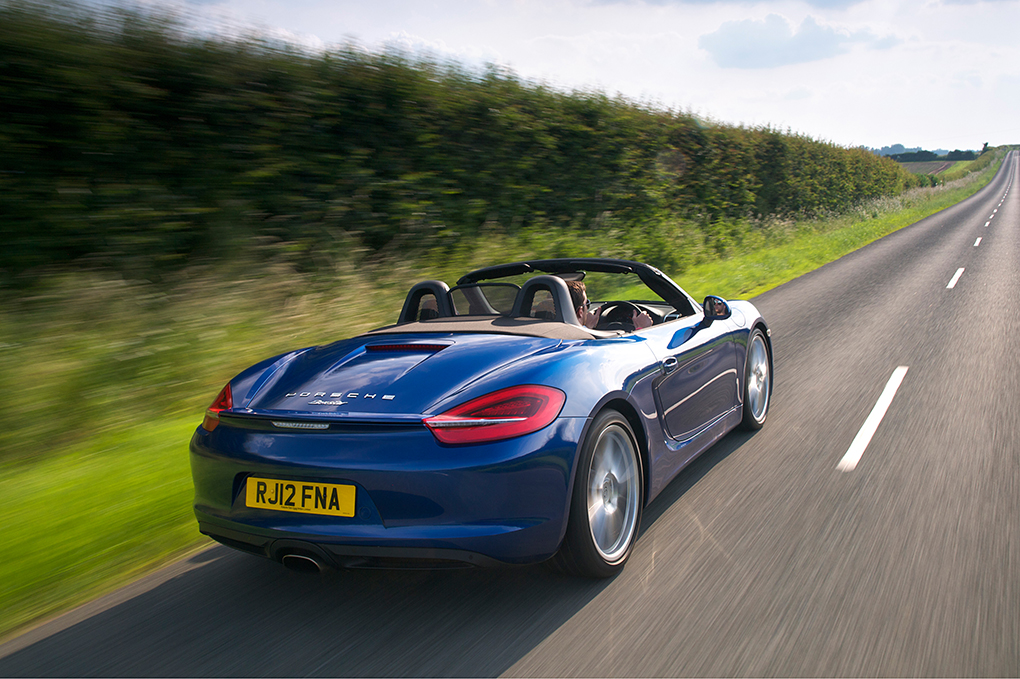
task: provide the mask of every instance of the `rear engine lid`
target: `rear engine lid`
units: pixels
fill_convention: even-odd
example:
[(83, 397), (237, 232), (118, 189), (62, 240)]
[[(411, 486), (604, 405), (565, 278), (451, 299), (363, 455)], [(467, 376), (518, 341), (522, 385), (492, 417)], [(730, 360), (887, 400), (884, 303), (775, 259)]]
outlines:
[(312, 349), (296, 357), (269, 379), (234, 412), (277, 417), (284, 413), (304, 418), (325, 419), (392, 420), (411, 415), (418, 417), (428, 412), (431, 406), (493, 370), (538, 352), (558, 346), (562, 342), (556, 339), (484, 334), (445, 335), (427, 334), (392, 334), (383, 336), (364, 336)]

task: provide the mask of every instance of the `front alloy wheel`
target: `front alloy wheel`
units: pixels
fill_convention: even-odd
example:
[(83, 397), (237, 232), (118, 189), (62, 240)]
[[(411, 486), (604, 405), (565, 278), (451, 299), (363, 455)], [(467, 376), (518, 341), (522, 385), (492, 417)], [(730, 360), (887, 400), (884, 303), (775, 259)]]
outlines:
[(742, 428), (749, 430), (756, 430), (762, 427), (767, 417), (771, 393), (772, 376), (768, 350), (764, 335), (760, 329), (756, 328), (749, 337), (744, 380), (744, 394), (743, 415), (741, 424)]

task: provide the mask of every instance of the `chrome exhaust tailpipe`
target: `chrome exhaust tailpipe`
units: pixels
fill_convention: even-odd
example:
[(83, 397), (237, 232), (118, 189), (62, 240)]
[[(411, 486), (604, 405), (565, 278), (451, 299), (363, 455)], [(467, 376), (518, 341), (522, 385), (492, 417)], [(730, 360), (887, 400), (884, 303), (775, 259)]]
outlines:
[(306, 574), (316, 574), (325, 570), (325, 566), (314, 557), (300, 554), (286, 554), (281, 559), (282, 565), (293, 571)]

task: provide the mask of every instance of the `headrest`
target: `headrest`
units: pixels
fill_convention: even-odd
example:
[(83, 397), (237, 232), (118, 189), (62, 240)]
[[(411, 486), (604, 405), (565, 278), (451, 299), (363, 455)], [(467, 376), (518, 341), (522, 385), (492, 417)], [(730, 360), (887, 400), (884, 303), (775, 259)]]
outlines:
[[(453, 316), (448, 296), (449, 288), (446, 283), (436, 280), (426, 280), (416, 284), (410, 289), (398, 319), (397, 323), (402, 324), (439, 317)], [(433, 296), (437, 305), (435, 311), (429, 308), (421, 309), (422, 299), (427, 296)]]
[[(562, 278), (550, 275), (538, 275), (526, 281), (517, 295), (510, 317), (537, 317), (577, 326), (581, 326), (571, 302), (569, 290), (566, 284)], [(548, 291), (553, 302), (554, 309), (534, 309), (535, 294), (540, 291)]]

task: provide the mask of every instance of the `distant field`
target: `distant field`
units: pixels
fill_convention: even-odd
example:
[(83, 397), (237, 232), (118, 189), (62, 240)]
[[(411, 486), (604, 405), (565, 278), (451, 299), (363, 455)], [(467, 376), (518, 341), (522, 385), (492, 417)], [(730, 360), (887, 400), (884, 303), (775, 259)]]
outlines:
[(948, 170), (959, 161), (926, 161), (924, 162), (910, 162), (900, 163), (903, 168), (914, 174), (936, 174)]

